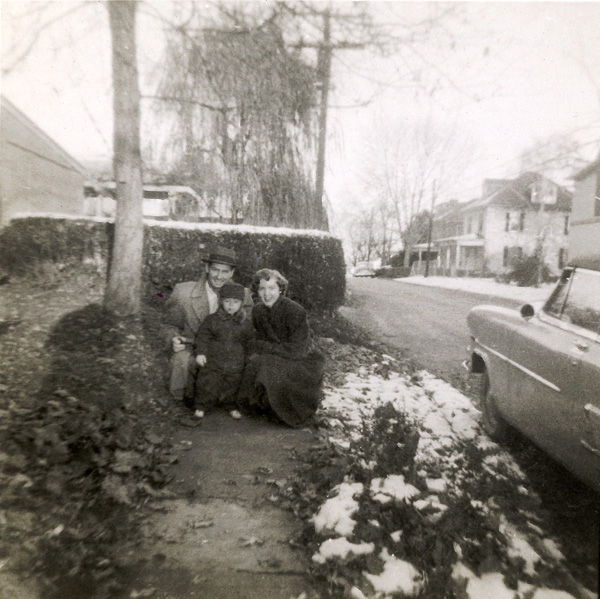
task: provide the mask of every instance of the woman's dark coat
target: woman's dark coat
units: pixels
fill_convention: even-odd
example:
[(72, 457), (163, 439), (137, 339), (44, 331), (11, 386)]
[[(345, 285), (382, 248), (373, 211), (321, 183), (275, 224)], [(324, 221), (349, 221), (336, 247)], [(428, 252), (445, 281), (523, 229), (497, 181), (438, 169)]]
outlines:
[(257, 371), (255, 382), (264, 386), (269, 405), (278, 417), (290, 426), (299, 426), (309, 418), (318, 408), (321, 392), (324, 357), (314, 345), (306, 311), (300, 305), (282, 295), (270, 309), (262, 303), (254, 305), (252, 312), (252, 321), (255, 329), (256, 347), (259, 354), (254, 366)]

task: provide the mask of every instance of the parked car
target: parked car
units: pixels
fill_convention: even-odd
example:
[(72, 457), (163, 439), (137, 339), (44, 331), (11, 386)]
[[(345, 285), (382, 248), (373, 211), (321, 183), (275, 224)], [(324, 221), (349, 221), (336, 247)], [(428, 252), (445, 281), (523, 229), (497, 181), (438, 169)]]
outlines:
[(375, 271), (371, 263), (367, 262), (360, 262), (353, 268), (352, 275), (355, 277), (375, 277)]
[(554, 290), (546, 302), (536, 306), (527, 303), (517, 310), (493, 306), (477, 306), (470, 311), (467, 319), (471, 336), (468, 365), (471, 372), (482, 374), (480, 400), (483, 425), (491, 437), (501, 440), (509, 434), (513, 426), (600, 493), (600, 271), (571, 267), (565, 269)]

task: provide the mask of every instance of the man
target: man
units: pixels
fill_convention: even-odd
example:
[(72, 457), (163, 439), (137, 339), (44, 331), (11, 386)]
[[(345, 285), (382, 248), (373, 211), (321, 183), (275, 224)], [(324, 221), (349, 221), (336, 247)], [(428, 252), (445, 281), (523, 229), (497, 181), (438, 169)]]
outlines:
[[(169, 391), (176, 400), (192, 401), (194, 392), (194, 382), (198, 368), (196, 363), (192, 345), (197, 330), (208, 314), (216, 313), (219, 303), (219, 291), (224, 284), (232, 278), (236, 264), (236, 255), (234, 251), (224, 247), (218, 246), (211, 249), (207, 258), (202, 260), (206, 263), (199, 281), (189, 281), (176, 285), (166, 305), (166, 314), (161, 335), (173, 352), (170, 359)], [(248, 288), (243, 305), (249, 306), (253, 303)]]

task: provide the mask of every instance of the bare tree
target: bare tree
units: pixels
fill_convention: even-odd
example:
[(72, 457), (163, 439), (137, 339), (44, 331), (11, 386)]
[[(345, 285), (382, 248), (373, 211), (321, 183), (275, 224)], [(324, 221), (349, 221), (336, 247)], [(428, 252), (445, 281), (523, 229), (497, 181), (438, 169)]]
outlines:
[(373, 129), (368, 158), (369, 168), (365, 180), (375, 202), (384, 202), (390, 206), (397, 229), (401, 235), (405, 252), (405, 266), (409, 265), (411, 249), (426, 236), (426, 220), (423, 216), (430, 208), (432, 191), (435, 184), (438, 195), (442, 195), (454, 174), (464, 168), (470, 156), (468, 143), (461, 139), (455, 127), (435, 123), (429, 116), (422, 122), (413, 122), (409, 124), (387, 122)]
[(114, 98), (114, 172), (116, 184), (117, 211), (115, 221), (115, 229), (107, 287), (105, 291), (104, 302), (105, 309), (119, 316), (133, 315), (140, 310), (143, 237), (142, 200), (142, 177), (140, 147), (140, 98), (136, 57), (135, 26), (136, 1), (112, 1), (107, 3), (112, 39), (112, 63)]

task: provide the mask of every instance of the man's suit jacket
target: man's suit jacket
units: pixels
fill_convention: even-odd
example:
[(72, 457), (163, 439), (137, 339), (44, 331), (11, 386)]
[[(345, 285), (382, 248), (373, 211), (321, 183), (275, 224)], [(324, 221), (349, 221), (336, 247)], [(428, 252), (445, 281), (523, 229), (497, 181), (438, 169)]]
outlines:
[[(173, 337), (181, 335), (193, 341), (199, 327), (209, 313), (209, 303), (206, 288), (206, 278), (204, 277), (198, 281), (190, 281), (177, 284), (166, 304), (166, 313), (163, 326), (160, 334), (166, 345), (170, 347)], [(248, 307), (253, 305), (250, 291), (245, 288), (245, 295), (244, 306)]]

